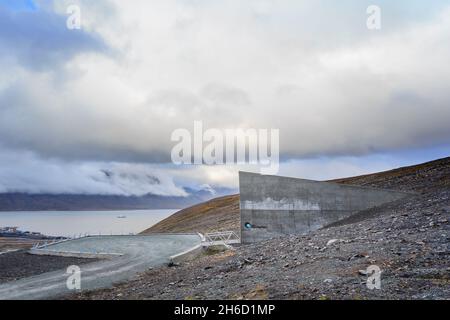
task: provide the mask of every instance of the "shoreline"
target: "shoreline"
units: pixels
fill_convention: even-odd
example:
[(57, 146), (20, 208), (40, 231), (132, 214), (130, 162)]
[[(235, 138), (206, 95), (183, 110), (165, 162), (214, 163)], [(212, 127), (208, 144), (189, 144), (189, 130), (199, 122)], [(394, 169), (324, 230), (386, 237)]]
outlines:
[(81, 235), (121, 235), (138, 234), (148, 227), (157, 224), (179, 210), (175, 209), (153, 209), (151, 210), (124, 210), (82, 211), (26, 211), (0, 212), (0, 238), (21, 238), (30, 239), (38, 241), (48, 241)]
[(3, 213), (18, 213), (16, 212), (23, 213), (56, 213), (79, 212), (131, 212), (154, 211), (169, 211), (180, 210), (183, 208), (171, 208), (167, 209), (93, 209), (71, 210), (53, 210), (55, 209), (47, 210), (4, 210), (0, 209), (0, 215)]

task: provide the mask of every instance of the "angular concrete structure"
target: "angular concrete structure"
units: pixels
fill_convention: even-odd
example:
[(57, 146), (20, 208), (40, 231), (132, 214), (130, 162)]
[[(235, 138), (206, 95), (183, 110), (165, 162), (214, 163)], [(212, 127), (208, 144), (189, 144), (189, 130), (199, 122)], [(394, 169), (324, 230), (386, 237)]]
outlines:
[(374, 207), (403, 198), (412, 194), (404, 192), (355, 186), (285, 177), (263, 175), (243, 172), (239, 173), (240, 194), (241, 238), (242, 243), (250, 243), (287, 234), (305, 234), (355, 214), (360, 211)]

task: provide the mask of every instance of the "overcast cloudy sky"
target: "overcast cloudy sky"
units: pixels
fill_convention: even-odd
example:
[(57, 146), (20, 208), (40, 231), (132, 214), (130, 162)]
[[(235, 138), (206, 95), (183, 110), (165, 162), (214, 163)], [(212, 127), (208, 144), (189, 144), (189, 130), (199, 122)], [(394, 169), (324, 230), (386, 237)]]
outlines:
[[(377, 171), (450, 155), (450, 5), (448, 1), (399, 0), (395, 1), (333, 0), (129, 0), (0, 0), (0, 191), (124, 194), (183, 194), (182, 186), (209, 185), (232, 187), (237, 185), (236, 167), (174, 166), (170, 162), (171, 134), (177, 128), (192, 129), (194, 120), (202, 120), (208, 128), (276, 128), (280, 130), (281, 174), (316, 179), (325, 179)], [(82, 30), (70, 30), (66, 27), (67, 7), (75, 3), (81, 8)], [(381, 30), (368, 30), (366, 8), (373, 3), (381, 8)], [(105, 179), (105, 172), (113, 173), (116, 179)]]

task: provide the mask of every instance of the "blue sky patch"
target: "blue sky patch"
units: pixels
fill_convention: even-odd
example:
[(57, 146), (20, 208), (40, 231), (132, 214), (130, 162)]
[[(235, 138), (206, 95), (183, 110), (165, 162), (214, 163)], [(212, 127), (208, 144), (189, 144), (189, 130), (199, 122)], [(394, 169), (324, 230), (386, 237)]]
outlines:
[(0, 6), (5, 7), (13, 11), (37, 10), (37, 5), (32, 1), (34, 0), (0, 0)]

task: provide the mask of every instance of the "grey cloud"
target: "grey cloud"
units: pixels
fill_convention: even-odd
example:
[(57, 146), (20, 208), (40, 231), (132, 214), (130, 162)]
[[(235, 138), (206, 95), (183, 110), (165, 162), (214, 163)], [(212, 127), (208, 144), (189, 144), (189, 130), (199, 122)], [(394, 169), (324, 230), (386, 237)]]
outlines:
[[(329, 41), (334, 35), (299, 28), (308, 21), (294, 20), (297, 11), (310, 14), (311, 19), (329, 18), (330, 12), (318, 10), (311, 2), (298, 1), (291, 5), (274, 5), (277, 10), (266, 12), (273, 18), (255, 23), (245, 10), (240, 11), (236, 2), (225, 9), (220, 2), (210, 3), (192, 14), (193, 23), (181, 31), (171, 25), (175, 3), (141, 1), (137, 7), (118, 0), (118, 15), (125, 11), (132, 32), (119, 35), (109, 28), (110, 22), (98, 29), (129, 44), (130, 55), (119, 61), (90, 60), (84, 59), (80, 68), (90, 70), (77, 78), (68, 78), (56, 88), (48, 79), (30, 72), (0, 87), (0, 141), (12, 148), (26, 148), (48, 157), (55, 156), (66, 159), (110, 161), (161, 162), (170, 161), (171, 133), (176, 128), (192, 128), (194, 120), (204, 120), (205, 126), (223, 129), (229, 127), (280, 128), (282, 159), (320, 155), (356, 155), (388, 150), (435, 145), (449, 138), (449, 130), (446, 121), (450, 116), (448, 83), (450, 75), (448, 63), (450, 23), (448, 13), (407, 29), (383, 30), (376, 36), (369, 36), (364, 24), (365, 12), (358, 4), (362, 27), (356, 41), (351, 36), (341, 45)], [(136, 19), (145, 8), (146, 17), (135, 24)], [(324, 19), (324, 26), (331, 27), (334, 21)], [(310, 45), (309, 38), (313, 36), (316, 40)], [(346, 29), (345, 21), (338, 27)]]
[(57, 194), (90, 194), (111, 195), (140, 196), (148, 194), (167, 196), (187, 196), (183, 188), (176, 186), (171, 176), (160, 168), (154, 166), (139, 164), (95, 162), (73, 162), (42, 158), (30, 151), (13, 151), (1, 148), (0, 153), (0, 193), (13, 192), (31, 193), (36, 194), (42, 193)]
[(173, 144), (170, 140), (172, 131), (178, 128), (192, 130), (194, 120), (204, 120), (207, 127), (227, 125), (231, 127), (241, 119), (242, 108), (250, 106), (249, 98), (245, 92), (235, 88), (217, 84), (208, 85), (197, 93), (174, 89), (157, 92), (143, 103), (127, 110), (115, 113), (106, 109), (101, 112), (92, 107), (90, 96), (84, 101), (63, 99), (67, 96), (77, 96), (71, 89), (70, 81), (66, 86), (60, 86), (57, 90), (43, 81), (19, 81), (0, 91), (0, 142), (11, 148), (33, 150), (46, 157), (56, 157), (71, 160), (142, 162), (162, 163), (171, 161), (170, 157)]

